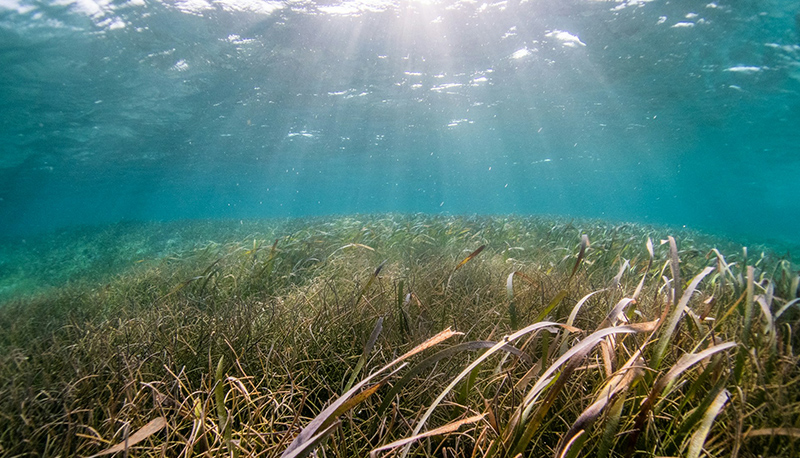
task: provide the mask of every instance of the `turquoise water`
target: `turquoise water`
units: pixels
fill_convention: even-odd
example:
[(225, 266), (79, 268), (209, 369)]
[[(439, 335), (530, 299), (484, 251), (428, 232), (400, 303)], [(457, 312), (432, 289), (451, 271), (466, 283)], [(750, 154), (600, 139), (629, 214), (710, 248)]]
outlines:
[(356, 1), (330, 2), (234, 0), (149, 1), (77, 0), (42, 1), (0, 0), (0, 236), (20, 236), (88, 224), (208, 218), (259, 218), (381, 212), (416, 212), (462, 214), (550, 214), (683, 226), (732, 236), (797, 243), (800, 224), (800, 6), (794, 1), (453, 1)]

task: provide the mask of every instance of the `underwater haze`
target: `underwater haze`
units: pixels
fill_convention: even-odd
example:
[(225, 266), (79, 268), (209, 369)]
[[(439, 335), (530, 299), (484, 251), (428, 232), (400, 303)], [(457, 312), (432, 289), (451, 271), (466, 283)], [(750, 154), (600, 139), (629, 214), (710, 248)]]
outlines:
[(0, 0), (0, 235), (15, 237), (85, 224), (208, 218), (240, 219), (382, 212), (469, 214), (549, 214), (682, 226), (732, 236), (797, 243), (800, 224), (800, 5), (795, 1), (611, 1), (539, 0), (477, 1), (373, 0), (330, 2), (235, 0), (55, 0)]

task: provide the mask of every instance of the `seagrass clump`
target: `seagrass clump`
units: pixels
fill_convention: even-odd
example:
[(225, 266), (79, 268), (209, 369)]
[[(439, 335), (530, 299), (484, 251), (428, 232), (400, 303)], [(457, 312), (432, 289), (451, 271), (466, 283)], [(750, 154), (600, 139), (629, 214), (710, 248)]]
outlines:
[[(439, 457), (594, 456), (794, 456), (800, 444), (800, 376), (797, 335), (800, 276), (790, 259), (688, 231), (551, 218), (452, 217), (417, 215), (374, 215), (229, 224), (132, 225), (116, 229), (117, 237), (136, 249), (115, 246), (115, 262), (103, 250), (114, 237), (101, 237), (94, 247), (106, 267), (49, 283), (38, 291), (5, 299), (0, 314), (0, 456), (172, 456), (180, 457), (421, 456)], [(46, 256), (68, 259), (65, 251)], [(77, 244), (60, 243), (67, 252)]]

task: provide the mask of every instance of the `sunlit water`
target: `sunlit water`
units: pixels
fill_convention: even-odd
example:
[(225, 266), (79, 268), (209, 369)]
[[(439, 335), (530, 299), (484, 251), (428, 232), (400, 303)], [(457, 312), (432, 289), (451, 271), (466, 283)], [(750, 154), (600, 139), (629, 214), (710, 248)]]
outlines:
[(252, 0), (121, 1), (99, 0), (0, 0), (0, 235), (20, 236), (74, 225), (193, 218), (250, 218), (379, 212), (420, 212), (460, 214), (557, 214), (684, 226), (728, 235), (797, 242), (800, 223), (800, 6), (794, 1), (498, 1), (412, 1), (276, 2)]

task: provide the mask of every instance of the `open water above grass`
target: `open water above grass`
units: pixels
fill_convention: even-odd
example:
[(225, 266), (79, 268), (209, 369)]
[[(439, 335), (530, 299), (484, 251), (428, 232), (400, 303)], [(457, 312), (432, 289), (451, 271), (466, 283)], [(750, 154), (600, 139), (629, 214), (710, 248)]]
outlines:
[(797, 243), (800, 215), (796, 184), (800, 168), (800, 8), (792, 1), (729, 2), (657, 1), (335, 1), (319, 2), (223, 0), (174, 1), (0, 0), (0, 234), (17, 238), (87, 224), (194, 219), (250, 219), (381, 212), (472, 214), (546, 214), (683, 226), (740, 239)]

